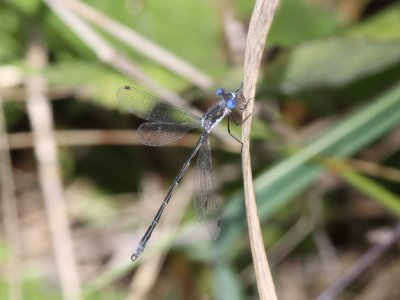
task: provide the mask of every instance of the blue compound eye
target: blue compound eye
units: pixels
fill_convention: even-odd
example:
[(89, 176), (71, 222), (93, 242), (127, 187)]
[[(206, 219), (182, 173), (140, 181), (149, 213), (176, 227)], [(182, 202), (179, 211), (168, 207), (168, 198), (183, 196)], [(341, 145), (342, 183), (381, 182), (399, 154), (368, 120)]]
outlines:
[(225, 94), (225, 90), (222, 88), (218, 88), (220, 89), (217, 89), (215, 93), (217, 95), (215, 96), (221, 97)]
[(228, 100), (226, 102), (226, 106), (230, 109), (234, 109), (236, 106), (236, 101), (235, 101), (233, 96), (229, 96)]

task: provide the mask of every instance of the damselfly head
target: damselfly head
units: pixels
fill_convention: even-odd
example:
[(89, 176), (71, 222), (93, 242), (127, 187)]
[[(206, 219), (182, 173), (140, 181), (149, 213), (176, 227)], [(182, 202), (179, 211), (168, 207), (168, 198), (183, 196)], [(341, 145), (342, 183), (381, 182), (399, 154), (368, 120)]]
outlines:
[(225, 90), (222, 88), (218, 88), (215, 93), (217, 97), (223, 97), (225, 93)]
[(233, 93), (227, 93), (226, 106), (227, 107), (230, 109), (234, 109), (236, 106), (236, 95)]
[(216, 96), (220, 98), (222, 102), (227, 108), (232, 109), (236, 108), (236, 94), (234, 93), (225, 91), (223, 88), (220, 88), (215, 91)]

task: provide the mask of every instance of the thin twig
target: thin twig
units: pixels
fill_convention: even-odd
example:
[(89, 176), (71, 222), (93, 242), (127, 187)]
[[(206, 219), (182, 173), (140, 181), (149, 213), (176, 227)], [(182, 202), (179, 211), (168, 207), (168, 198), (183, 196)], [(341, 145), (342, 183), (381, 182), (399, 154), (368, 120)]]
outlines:
[(252, 113), (254, 108), (254, 103), (253, 99), (255, 95), (256, 85), (262, 56), (267, 35), (269, 31), (279, 0), (257, 0), (255, 6), (250, 23), (248, 35), (244, 67), (244, 79), (243, 92), (245, 99), (250, 99), (244, 117), (250, 116), (243, 126), (243, 130), (242, 137), (244, 145), (243, 147), (242, 162), (246, 211), (249, 233), (251, 247), (260, 300), (268, 299), (270, 300), (277, 299), (274, 283), (272, 278), (265, 251), (261, 232), (260, 223), (258, 216), (255, 196), (252, 176), (250, 152), (250, 137)]
[(400, 237), (400, 223), (392, 231), (390, 237), (385, 241), (381, 243), (374, 246), (355, 263), (346, 274), (340, 276), (340, 279), (332, 285), (314, 300), (329, 300), (336, 299), (339, 294), (361, 275), (384, 254), (384, 252), (394, 245), (399, 241)]
[(75, 12), (89, 20), (99, 27), (103, 30), (109, 33), (114, 37), (119, 39), (130, 46), (137, 51), (170, 70), (174, 73), (179, 75), (183, 78), (203, 89), (208, 89), (212, 87), (213, 83), (212, 78), (189, 63), (178, 57), (174, 54), (165, 49), (131, 29), (105, 15), (94, 8), (80, 1), (74, 0), (62, 1), (63, 3)]
[(8, 250), (7, 253), (9, 268), (8, 272), (10, 284), (9, 300), (17, 300), (22, 299), (21, 282), (21, 271), (20, 256), (21, 252), (20, 245), (20, 234), (18, 220), (17, 204), (15, 194), (15, 187), (13, 177), (11, 157), (10, 158), (9, 147), (6, 130), (6, 125), (2, 99), (0, 97), (0, 181), (3, 219)]
[[(63, 188), (58, 165), (57, 148), (53, 133), (53, 122), (50, 104), (44, 95), (46, 83), (44, 77), (39, 74), (34, 74), (28, 78), (26, 86), (27, 90), (27, 109), (33, 133), (33, 140), (35, 153), (38, 165), (39, 179), (43, 195), (48, 220), (55, 253), (55, 258), (59, 274), (62, 291), (65, 299), (80, 299), (80, 283), (77, 264), (73, 247), (72, 236), (67, 215), (67, 210), (63, 193)], [(31, 41), (28, 48), (27, 57), (28, 64), (34, 72), (38, 72), (42, 71), (46, 64), (46, 52), (43, 46), (35, 41)]]

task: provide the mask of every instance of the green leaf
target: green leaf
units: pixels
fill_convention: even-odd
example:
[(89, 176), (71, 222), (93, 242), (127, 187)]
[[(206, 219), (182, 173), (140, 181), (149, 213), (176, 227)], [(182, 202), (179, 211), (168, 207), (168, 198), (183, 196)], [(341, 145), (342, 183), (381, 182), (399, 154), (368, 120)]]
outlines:
[(58, 88), (73, 89), (77, 88), (78, 95), (88, 99), (92, 99), (96, 101), (96, 103), (110, 107), (118, 107), (115, 96), (117, 91), (121, 86), (130, 82), (124, 76), (105, 66), (100, 63), (75, 60), (71, 60), (56, 64), (52, 64), (46, 69), (45, 73), (48, 79), (50, 86)]
[(333, 38), (332, 39), (304, 44), (296, 48), (291, 54), (286, 67), (282, 72), (280, 80), (279, 87), (284, 93), (291, 94), (307, 89), (326, 87), (336, 87), (345, 85), (362, 77), (377, 73), (391, 67), (396, 64), (400, 63), (400, 39), (395, 41), (380, 41), (363, 39)]
[[(301, 44), (275, 61), (268, 69), (266, 79), (274, 90), (287, 94), (295, 94), (307, 90), (326, 88), (339, 88), (370, 76), (380, 74), (385, 71), (400, 67), (400, 21), (400, 5), (393, 5), (388, 9), (366, 21), (343, 32), (342, 35), (323, 40), (309, 41)], [(390, 82), (390, 76), (385, 76), (378, 81), (386, 80)]]
[(211, 74), (222, 74), (226, 70), (225, 65), (216, 63), (223, 57), (220, 46), (223, 42), (223, 38), (222, 33), (218, 32), (219, 17), (216, 3), (198, 0), (187, 1), (183, 0), (176, 0), (166, 1), (160, 0), (146, 1), (136, 5), (132, 2), (99, 1), (91, 0), (90, 4), (102, 11), (107, 12), (107, 15), (117, 20), (172, 52), (176, 55), (190, 62), (199, 68)]
[(37, 13), (42, 5), (43, 5), (42, 1), (38, 0), (14, 0), (10, 1), (7, 1), (11, 4), (24, 14), (28, 15), (32, 15), (31, 16)]
[[(62, 89), (76, 90), (76, 95), (86, 99), (94, 100), (97, 104), (113, 108), (120, 108), (116, 100), (116, 92), (122, 85), (135, 85), (132, 79), (128, 79), (123, 75), (100, 62), (93, 62), (82, 60), (66, 59), (56, 64), (52, 64), (45, 70), (45, 74), (49, 82), (50, 86)], [(167, 74), (161, 68), (149, 68), (145, 69), (149, 72), (149, 77), (158, 79), (161, 81), (169, 83), (168, 86), (177, 90), (184, 87), (185, 83), (181, 80), (173, 76)], [(140, 85), (138, 88), (143, 89)]]
[(328, 36), (339, 29), (342, 25), (337, 11), (321, 6), (309, 1), (297, 0), (285, 0), (280, 3), (272, 25), (267, 44), (270, 46), (275, 46), (290, 47), (307, 40), (318, 39)]
[(400, 4), (397, 3), (392, 5), (384, 11), (361, 24), (349, 30), (346, 34), (347, 37), (356, 38), (361, 38), (377, 40), (400, 40)]

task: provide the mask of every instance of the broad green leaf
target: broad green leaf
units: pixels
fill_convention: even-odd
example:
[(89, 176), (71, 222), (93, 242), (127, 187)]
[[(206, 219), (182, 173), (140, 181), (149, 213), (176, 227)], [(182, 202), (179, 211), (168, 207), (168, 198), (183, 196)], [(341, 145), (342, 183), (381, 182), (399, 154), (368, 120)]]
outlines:
[(42, 5), (43, 5), (42, 1), (38, 0), (11, 0), (13, 1), (8, 0), (7, 2), (8, 2), (17, 9), (24, 14), (32, 16), (33, 15), (37, 13)]
[(309, 1), (297, 0), (282, 0), (278, 9), (277, 13), (274, 17), (274, 21), (272, 25), (267, 44), (273, 46), (291, 47), (304, 41), (322, 38), (330, 35), (339, 29), (342, 25), (337, 11), (322, 6)]
[[(116, 97), (116, 92), (122, 85), (135, 85), (135, 82), (100, 62), (90, 62), (83, 60), (77, 60), (69, 59), (55, 64), (49, 65), (45, 72), (51, 87), (63, 88), (72, 90), (76, 89), (77, 95), (86, 99), (93, 99), (97, 104), (109, 107), (119, 107)], [(150, 78), (156, 78), (164, 82), (168, 82), (170, 88), (179, 89), (185, 87), (185, 82), (174, 76), (168, 75), (163, 69), (150, 67), (148, 69)], [(144, 89), (139, 86), (138, 88)]]
[(343, 86), (362, 77), (377, 73), (400, 63), (400, 40), (391, 41), (379, 41), (364, 39), (333, 38), (331, 39), (304, 44), (296, 48), (290, 56), (288, 63), (280, 79), (280, 89), (285, 93), (291, 94), (306, 89), (317, 88), (331, 86)]
[(50, 86), (60, 88), (77, 89), (77, 93), (82, 97), (95, 100), (99, 104), (111, 107), (117, 107), (117, 102), (115, 96), (118, 89), (122, 85), (130, 83), (124, 76), (101, 64), (95, 62), (91, 63), (86, 61), (69, 60), (62, 63), (53, 64), (48, 67), (45, 73), (48, 79)]
[(223, 38), (222, 32), (218, 32), (219, 25), (218, 7), (215, 2), (196, 0), (191, 1), (179, 0), (166, 1), (158, 0), (141, 2), (136, 5), (133, 1), (129, 2), (101, 1), (95, 1), (91, 0), (90, 4), (117, 20), (172, 52), (181, 58), (185, 59), (204, 71), (213, 74), (218, 74), (222, 75), (226, 68), (225, 63), (218, 64), (218, 62), (224, 59), (224, 54), (220, 51), (222, 50)]
[(363, 23), (349, 30), (345, 35), (349, 37), (356, 38), (362, 38), (374, 40), (400, 40), (400, 3), (396, 3), (391, 6), (381, 13), (375, 16)]
[[(390, 8), (358, 25), (343, 31), (341, 35), (332, 38), (305, 42), (294, 48), (274, 62), (268, 70), (266, 81), (276, 90), (286, 94), (295, 94), (304, 91), (326, 88), (336, 88), (345, 87), (355, 82), (400, 66), (400, 33), (397, 29), (400, 25), (400, 5), (392, 5)], [(386, 80), (390, 82), (392, 75), (384, 76), (379, 81)]]

